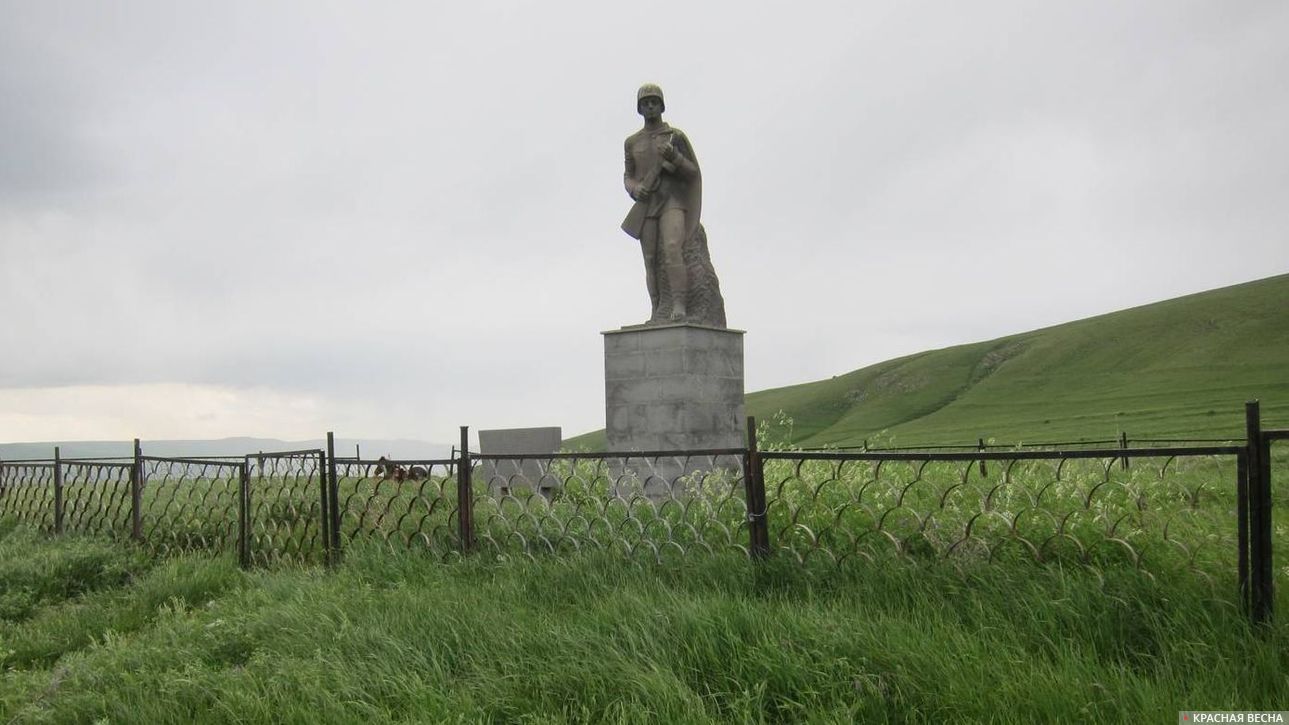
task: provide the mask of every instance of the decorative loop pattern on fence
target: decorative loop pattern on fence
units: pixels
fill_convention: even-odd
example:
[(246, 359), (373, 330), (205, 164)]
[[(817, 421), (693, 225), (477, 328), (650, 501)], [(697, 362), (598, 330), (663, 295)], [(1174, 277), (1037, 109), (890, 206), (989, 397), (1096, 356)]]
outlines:
[(131, 462), (62, 460), (0, 462), (0, 516), (49, 533), (72, 531), (134, 539), (157, 553), (202, 549), (235, 553), (243, 564), (335, 562), (346, 546), (361, 538), (451, 559), (478, 550), (497, 556), (539, 556), (599, 549), (653, 562), (728, 551), (758, 559), (773, 555), (806, 566), (862, 566), (881, 557), (987, 564), (1002, 558), (1138, 569), (1156, 576), (1183, 572), (1204, 578), (1230, 601), (1241, 601), (1254, 622), (1270, 621), (1273, 603), (1271, 472), (1289, 460), (1272, 442), (1289, 440), (1289, 430), (1262, 430), (1256, 401), (1246, 406), (1248, 435), (1243, 445), (1124, 447), (1058, 450), (993, 450), (980, 441), (975, 449), (951, 451), (757, 451), (752, 419), (747, 449), (523, 455), (474, 455), (467, 450), (468, 429), (462, 428), (460, 455), (450, 460), (338, 460), (330, 433), (328, 449), (254, 454), (232, 460), (144, 457), (137, 443)]
[(63, 531), (73, 531), (119, 538), (129, 537), (131, 529), (131, 463), (97, 462), (77, 462), (62, 462), (63, 470), (62, 482), (64, 507), (63, 520)]
[(776, 550), (803, 563), (821, 559), (834, 566), (891, 553), (917, 559), (984, 560), (1021, 557), (1041, 562), (1057, 560), (1097, 566), (1128, 566), (1155, 572), (1184, 568), (1210, 578), (1212, 572), (1236, 573), (1236, 459), (1227, 451), (1216, 450), (1188, 455), (1150, 451), (1131, 451), (1132, 467), (1122, 450), (1014, 454), (904, 454), (849, 454), (767, 453), (765, 472), (771, 540)]
[(340, 547), (359, 538), (375, 540), (394, 546), (425, 549), (443, 558), (460, 556), (460, 544), (457, 503), (457, 465), (455, 460), (379, 460), (348, 460), (335, 462), (335, 478), (337, 490)]
[(141, 538), (145, 545), (159, 553), (208, 549), (220, 552), (236, 550), (238, 540), (241, 462), (145, 457), (141, 457), (139, 489)]
[(509, 456), (481, 456), (473, 473), (475, 533), (482, 548), (497, 554), (533, 555), (587, 550), (615, 550), (632, 557), (660, 560), (694, 553), (737, 550), (747, 553), (747, 507), (744, 493), (746, 481), (743, 452), (726, 450), (631, 455), (558, 454), (535, 457)]
[(306, 563), (322, 561), (325, 553), (325, 547), (322, 512), (325, 493), (324, 480), (324, 453), (320, 450), (248, 455), (245, 462), (250, 472), (250, 482), (247, 494), (247, 532), (250, 562), (255, 563), (269, 563), (282, 560)]
[(12, 517), (20, 523), (40, 531), (52, 533), (55, 527), (54, 486), (54, 465), (50, 463), (4, 463), (0, 468), (0, 516)]

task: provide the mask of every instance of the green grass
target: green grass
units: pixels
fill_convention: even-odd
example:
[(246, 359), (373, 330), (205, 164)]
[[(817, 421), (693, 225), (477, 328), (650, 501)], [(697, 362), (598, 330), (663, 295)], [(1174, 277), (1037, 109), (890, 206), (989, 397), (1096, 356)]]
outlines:
[[(1270, 278), (984, 342), (918, 353), (815, 382), (751, 393), (746, 398), (747, 413), (768, 420), (781, 410), (795, 421), (793, 443), (808, 445), (857, 445), (867, 438), (896, 445), (975, 442), (980, 437), (1006, 443), (1116, 437), (1121, 430), (1140, 437), (1242, 437), (1245, 400), (1260, 398), (1267, 425), (1289, 427), (1289, 274)], [(606, 442), (601, 430), (567, 440), (570, 449), (602, 450)]]
[[(166, 559), (126, 542), (68, 536), (51, 539), (0, 521), (0, 722), (922, 722), (926, 721), (1061, 722), (1083, 717), (1122, 721), (1167, 719), (1178, 709), (1274, 709), (1289, 698), (1288, 566), (1276, 570), (1278, 623), (1253, 631), (1239, 609), (1234, 575), (1232, 461), (1220, 458), (1135, 460), (1129, 470), (1097, 460), (1057, 462), (972, 463), (767, 462), (773, 559), (754, 564), (730, 544), (746, 539), (735, 486), (720, 476), (707, 495), (653, 509), (608, 501), (601, 469), (565, 462), (566, 490), (554, 502), (526, 492), (493, 502), (477, 491), (478, 554), (443, 556), (453, 538), (417, 539), (421, 532), (450, 527), (450, 481), (394, 482), (344, 477), (341, 489), (353, 494), (343, 560), (336, 569), (299, 567), (291, 558), (266, 557), (273, 567), (239, 571), (231, 555), (174, 551)], [(986, 508), (970, 546), (954, 549), (967, 521)], [(1279, 524), (1274, 546), (1284, 552), (1289, 532)], [(725, 526), (735, 537), (723, 539), (703, 523)], [(1277, 456), (1275, 473), (1289, 472), (1289, 461)], [(1038, 546), (1040, 563), (1020, 538)], [(1287, 515), (1281, 495), (1275, 518)]]
[(1223, 602), (1213, 600), (1194, 578), (1150, 579), (1130, 569), (1091, 570), (1017, 563), (984, 567), (911, 566), (891, 559), (825, 577), (782, 561), (755, 568), (745, 560), (717, 556), (659, 567), (594, 556), (517, 561), (475, 556), (449, 565), (423, 555), (355, 544), (335, 571), (288, 566), (242, 573), (229, 557), (180, 556), (154, 562), (116, 544), (72, 537), (51, 541), (7, 527), (0, 536), (0, 583), (41, 592), (36, 607), (0, 616), (0, 720), (22, 722), (782, 722), (1067, 721), (1072, 718), (1160, 721), (1182, 708), (1276, 709), (1289, 699), (1289, 630), (1282, 623), (1256, 634)]
[[(1169, 463), (1140, 458), (1127, 470), (1098, 461), (1068, 461), (1056, 477), (1052, 462), (978, 465), (836, 462), (767, 463), (773, 559), (755, 565), (731, 545), (746, 540), (735, 482), (714, 481), (709, 493), (659, 509), (610, 501), (601, 469), (565, 462), (566, 489), (554, 502), (526, 493), (493, 502), (477, 490), (478, 554), (445, 556), (452, 534), (422, 542), (417, 534), (451, 527), (451, 482), (438, 478), (420, 482), (343, 478), (349, 538), (339, 568), (299, 567), (291, 558), (265, 557), (272, 567), (240, 571), (231, 555), (170, 551), (72, 535), (51, 539), (0, 521), (0, 721), (31, 722), (919, 722), (935, 719), (1011, 722), (1159, 719), (1183, 708), (1273, 709), (1289, 697), (1289, 627), (1282, 623), (1253, 632), (1240, 611), (1235, 586), (1230, 459), (1194, 458)], [(1289, 566), (1276, 574), (1280, 621), (1289, 607)], [(990, 514), (973, 525), (974, 546), (954, 549), (967, 521), (985, 508)], [(1009, 517), (1043, 554), (1036, 559), (1005, 524)], [(1277, 551), (1289, 544), (1282, 524), (1274, 532)]]

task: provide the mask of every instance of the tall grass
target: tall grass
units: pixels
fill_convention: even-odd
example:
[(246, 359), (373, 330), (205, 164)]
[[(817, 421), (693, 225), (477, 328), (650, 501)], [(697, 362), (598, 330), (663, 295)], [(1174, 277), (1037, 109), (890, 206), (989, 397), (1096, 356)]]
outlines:
[(620, 556), (579, 555), (520, 562), (480, 556), (446, 564), (429, 555), (354, 541), (339, 568), (238, 571), (230, 557), (180, 556), (152, 563), (120, 545), (70, 537), (52, 542), (9, 528), (0, 540), (0, 585), (42, 592), (32, 605), (0, 620), (0, 717), (16, 722), (555, 722), (918, 722), (934, 719), (1017, 722), (1062, 721), (1077, 717), (1160, 720), (1186, 708), (1276, 709), (1289, 700), (1289, 630), (1280, 623), (1259, 634), (1194, 578), (1153, 579), (1129, 568), (1103, 571), (1022, 561), (975, 566), (916, 565), (892, 558), (824, 575), (780, 559), (760, 565), (721, 554), (660, 565), (625, 562)]
[[(546, 721), (613, 722), (1062, 721), (1078, 717), (1155, 720), (1181, 709), (1281, 709), (1289, 699), (1289, 626), (1252, 631), (1239, 609), (1234, 582), (1234, 480), (1229, 461), (1206, 459), (1151, 465), (1143, 458), (1125, 469), (1103, 461), (1040, 462), (1006, 469), (995, 463), (894, 464), (772, 461), (767, 470), (773, 559), (751, 563), (739, 547), (748, 534), (738, 471), (716, 470), (690, 481), (687, 497), (654, 505), (645, 498), (618, 499), (621, 483), (588, 462), (560, 463), (561, 489), (549, 499), (530, 489), (498, 497), (476, 480), (477, 554), (454, 555), (455, 482), (440, 472), (416, 483), (341, 476), (343, 560), (336, 569), (300, 568), (292, 557), (267, 559), (274, 568), (240, 571), (227, 548), (155, 558), (156, 543), (38, 535), (25, 525), (0, 524), (0, 722), (305, 722)], [(198, 527), (227, 518), (225, 507), (200, 505), (228, 484), (195, 477), (149, 487), (159, 521)], [(284, 485), (282, 494), (264, 488), (256, 521), (278, 521), (306, 543), (317, 488)], [(1282, 567), (1277, 609), (1289, 613)], [(1283, 524), (1274, 532), (1279, 550), (1287, 540)]]

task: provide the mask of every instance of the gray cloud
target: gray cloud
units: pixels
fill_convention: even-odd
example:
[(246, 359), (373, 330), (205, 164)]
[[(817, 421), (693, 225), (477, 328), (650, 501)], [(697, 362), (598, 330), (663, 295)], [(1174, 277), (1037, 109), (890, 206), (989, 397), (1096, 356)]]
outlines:
[(392, 413), (355, 418), (350, 435), (420, 435), (457, 425), (556, 424), (580, 431), (602, 422), (600, 330), (639, 321), (646, 307), (637, 248), (616, 227), (628, 204), (620, 185), (622, 139), (635, 128), (634, 89), (643, 80), (660, 81), (668, 94), (668, 118), (692, 137), (705, 173), (704, 215), (733, 326), (747, 328), (749, 390), (815, 379), (909, 352), (996, 336), (1286, 271), (1289, 97), (1283, 86), (1289, 13), (1282, 3), (992, 3), (961, 5), (817, 3), (760, 14), (740, 5), (663, 3), (644, 15), (594, 3), (409, 8), (143, 2), (120, 6), (74, 3), (0, 4), (0, 304), (9, 355), (0, 370), (0, 387), (176, 382), (316, 396), (339, 419), (359, 403)]

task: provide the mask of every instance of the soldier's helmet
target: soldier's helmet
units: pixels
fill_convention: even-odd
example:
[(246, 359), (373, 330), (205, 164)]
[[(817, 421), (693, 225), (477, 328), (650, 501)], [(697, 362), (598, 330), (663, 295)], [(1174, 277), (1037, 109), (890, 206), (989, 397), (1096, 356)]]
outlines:
[(648, 97), (656, 97), (661, 103), (665, 112), (665, 102), (662, 90), (657, 84), (647, 83), (640, 87), (637, 93), (637, 110), (639, 111), (641, 101)]

